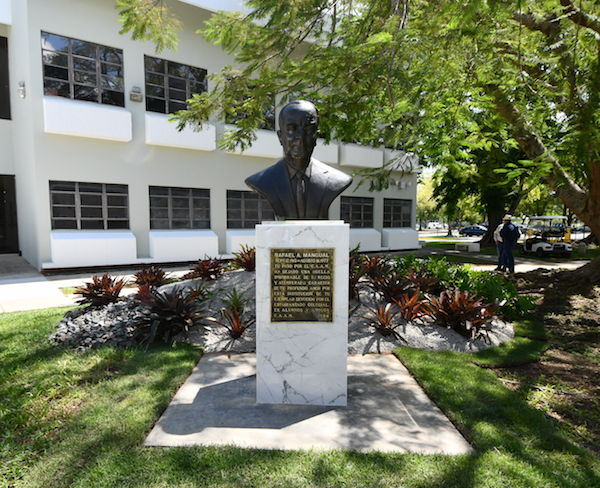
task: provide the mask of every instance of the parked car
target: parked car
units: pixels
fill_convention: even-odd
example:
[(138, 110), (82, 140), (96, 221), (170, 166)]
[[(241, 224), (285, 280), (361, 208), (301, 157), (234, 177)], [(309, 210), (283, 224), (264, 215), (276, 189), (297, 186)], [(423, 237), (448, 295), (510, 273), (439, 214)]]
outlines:
[(485, 227), (481, 225), (476, 225), (472, 226), (469, 226), (459, 230), (459, 235), (464, 236), (480, 236), (486, 233), (488, 229)]

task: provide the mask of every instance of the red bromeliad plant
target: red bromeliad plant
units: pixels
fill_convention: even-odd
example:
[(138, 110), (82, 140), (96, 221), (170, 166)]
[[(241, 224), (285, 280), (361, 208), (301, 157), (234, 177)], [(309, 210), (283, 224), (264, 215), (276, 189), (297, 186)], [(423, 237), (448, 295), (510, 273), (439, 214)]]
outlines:
[(392, 336), (397, 339), (403, 339), (395, 330), (400, 324), (399, 324), (393, 320), (400, 312), (400, 310), (396, 309), (394, 305), (390, 303), (386, 303), (376, 308), (369, 308), (369, 315), (360, 317), (367, 320), (369, 325), (375, 328), (378, 332), (384, 336)]
[(256, 264), (255, 255), (256, 247), (252, 247), (241, 245), (241, 251), (237, 253), (233, 252), (232, 267), (235, 269), (243, 269), (246, 271), (255, 271)]
[(220, 313), (224, 320), (219, 320), (213, 317), (207, 317), (206, 320), (222, 326), (228, 329), (230, 336), (234, 339), (239, 338), (247, 328), (251, 326), (255, 321), (255, 317), (245, 317), (246, 311), (246, 307), (252, 299), (244, 297), (245, 292), (238, 294), (235, 288), (227, 294), (224, 300), (226, 307), (222, 308)]
[(388, 262), (387, 258), (379, 255), (371, 256), (364, 255), (363, 259), (364, 265), (366, 269), (366, 273), (370, 279), (377, 279), (387, 275), (392, 271), (392, 265)]
[(150, 299), (146, 303), (146, 308), (140, 314), (135, 322), (136, 330), (135, 337), (141, 346), (148, 346), (157, 339), (171, 343), (176, 335), (183, 333), (187, 336), (191, 327), (195, 325), (200, 325), (206, 314), (206, 310), (194, 291), (179, 290), (163, 293), (155, 290), (150, 292)]
[(392, 302), (398, 307), (400, 316), (405, 320), (409, 322), (420, 318), (427, 315), (432, 315), (433, 309), (429, 301), (420, 299), (420, 294), (416, 293), (412, 296), (406, 295), (400, 295), (397, 297), (392, 299)]
[(118, 301), (120, 293), (125, 283), (123, 279), (117, 281), (106, 273), (100, 278), (96, 275), (92, 275), (92, 282), (84, 284), (82, 287), (78, 287), (74, 293), (83, 297), (77, 302), (80, 304), (87, 304), (92, 307), (100, 307)]
[(370, 280), (373, 288), (373, 289), (381, 294), (386, 302), (391, 302), (395, 299), (403, 295), (413, 295), (415, 291), (414, 286), (411, 282), (402, 276), (398, 275), (396, 271), (391, 271), (386, 274)]
[(413, 268), (410, 268), (408, 274), (407, 279), (414, 285), (418, 292), (422, 293), (426, 293), (431, 292), (431, 290), (439, 285), (439, 279), (435, 277), (428, 274), (427, 271), (426, 265), (422, 265), (419, 271), (415, 272)]
[(450, 328), (467, 338), (474, 339), (485, 333), (494, 318), (498, 308), (498, 304), (492, 305), (486, 303), (475, 294), (471, 294), (455, 289), (454, 292), (442, 292), (439, 299), (433, 298), (430, 299), (433, 315), (438, 323), (442, 326)]
[(217, 280), (223, 272), (223, 267), (219, 260), (210, 258), (199, 260), (198, 263), (195, 263), (190, 266), (191, 271), (182, 277), (184, 279), (191, 279), (200, 278), (206, 281)]
[(150, 266), (149, 268), (142, 268), (141, 270), (134, 274), (135, 279), (135, 283), (139, 286), (148, 284), (153, 288), (158, 288), (173, 281), (163, 270), (159, 267)]

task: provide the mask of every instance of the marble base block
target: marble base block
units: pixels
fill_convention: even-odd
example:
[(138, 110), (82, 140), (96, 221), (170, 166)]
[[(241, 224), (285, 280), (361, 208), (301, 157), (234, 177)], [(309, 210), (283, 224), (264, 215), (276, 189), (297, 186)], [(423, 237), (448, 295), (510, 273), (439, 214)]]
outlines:
[[(349, 225), (341, 221), (283, 221), (262, 223), (256, 226), (256, 313), (257, 335), (256, 339), (257, 367), (257, 404), (270, 404), (347, 405), (348, 289)], [(272, 249), (309, 250), (323, 250), (333, 256), (332, 317), (320, 321), (273, 321), (272, 296)]]

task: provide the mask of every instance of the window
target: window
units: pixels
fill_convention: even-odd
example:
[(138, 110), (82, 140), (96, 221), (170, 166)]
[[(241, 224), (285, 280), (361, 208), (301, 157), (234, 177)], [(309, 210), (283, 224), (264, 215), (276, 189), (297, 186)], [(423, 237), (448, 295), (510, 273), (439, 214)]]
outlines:
[(50, 188), (52, 219), (52, 230), (63, 229), (83, 230), (90, 229), (129, 229), (128, 202), (128, 185), (92, 183), (62, 182), (50, 181)]
[(248, 191), (235, 191), (227, 190), (227, 228), (232, 229), (250, 229), (262, 221), (275, 220), (274, 212), (266, 199), (257, 193)]
[(351, 228), (373, 228), (373, 198), (363, 197), (347, 197), (341, 196), (341, 217), (345, 222), (349, 223)]
[(93, 43), (42, 32), (42, 51), (44, 75), (44, 94), (117, 106), (124, 107), (123, 54), (122, 50)]
[(168, 114), (187, 109), (186, 100), (191, 99), (193, 94), (199, 94), (207, 90), (206, 77), (207, 73), (205, 69), (197, 68), (149, 56), (144, 57), (145, 65), (146, 111)]
[(151, 186), (149, 190), (150, 206), (150, 229), (210, 229), (210, 190), (206, 189), (178, 188), (159, 187)]
[(6, 37), (0, 37), (0, 119), (11, 119), (10, 106), (10, 93), (8, 69), (8, 41)]
[(411, 227), (411, 219), (412, 201), (403, 199), (390, 199), (384, 198), (384, 207), (383, 228), (392, 228)]

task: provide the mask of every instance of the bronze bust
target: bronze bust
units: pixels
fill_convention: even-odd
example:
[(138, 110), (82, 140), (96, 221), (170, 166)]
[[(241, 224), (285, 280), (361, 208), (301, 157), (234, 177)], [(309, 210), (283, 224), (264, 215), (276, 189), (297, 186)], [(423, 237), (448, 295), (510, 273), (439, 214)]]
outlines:
[(327, 220), (329, 207), (334, 199), (352, 183), (352, 177), (317, 160), (312, 157), (318, 134), (318, 113), (316, 107), (309, 101), (297, 100), (286, 105), (279, 114), (279, 129), (277, 133), (284, 150), (285, 157), (272, 166), (249, 177), (245, 181), (248, 187), (265, 197), (271, 205), (277, 220)]

